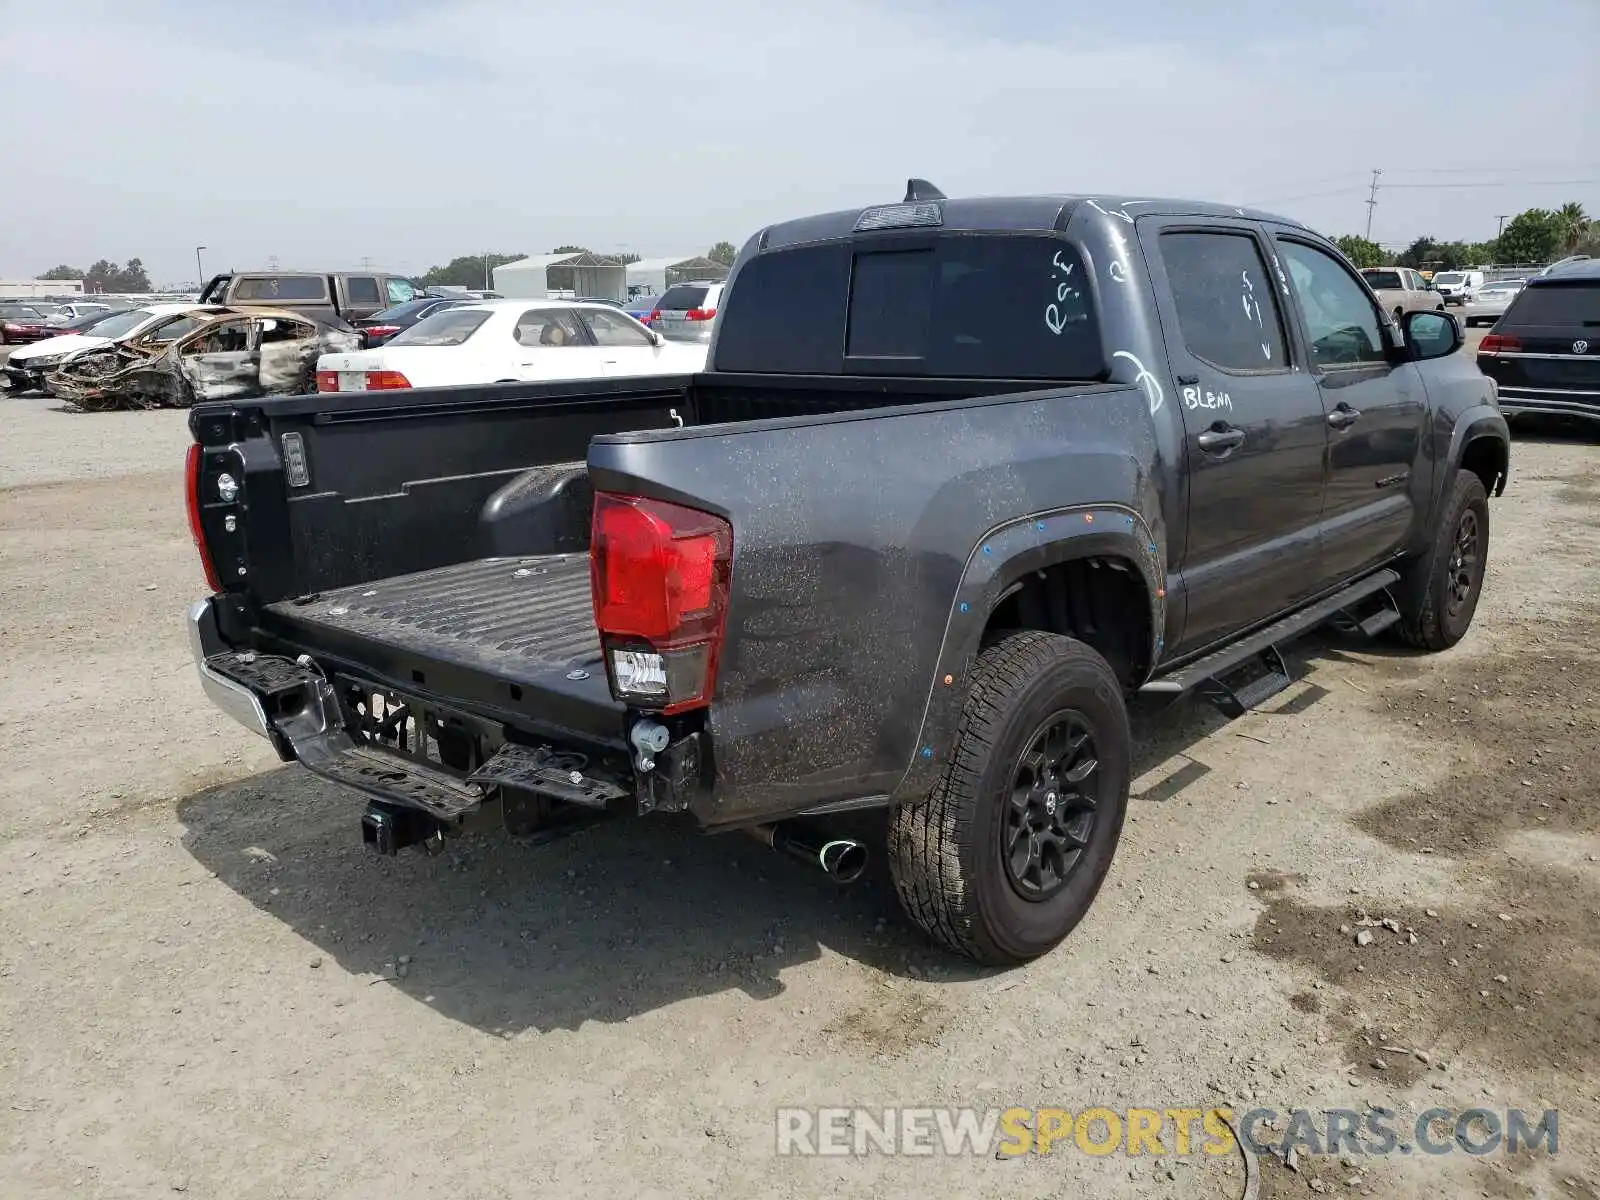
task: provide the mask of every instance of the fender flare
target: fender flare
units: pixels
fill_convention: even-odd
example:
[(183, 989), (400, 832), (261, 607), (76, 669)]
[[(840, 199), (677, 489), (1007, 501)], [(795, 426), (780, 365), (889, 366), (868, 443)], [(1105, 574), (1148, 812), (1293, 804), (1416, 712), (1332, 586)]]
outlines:
[(1509, 474), (1510, 440), (1509, 426), (1503, 413), (1497, 406), (1489, 403), (1480, 403), (1468, 408), (1457, 416), (1445, 462), (1451, 474), (1459, 468), (1469, 443), (1487, 436), (1498, 441), (1506, 448), (1507, 470), (1500, 480), (1493, 494), (1497, 496), (1502, 494)]
[(988, 531), (970, 551), (949, 608), (944, 636), (925, 699), (918, 733), (904, 775), (891, 796), (896, 802), (917, 797), (932, 786), (954, 741), (966, 695), (965, 684), (978, 653), (982, 633), (994, 608), (1030, 573), (1066, 562), (1096, 557), (1114, 557), (1133, 564), (1149, 604), (1150, 639), (1147, 662), (1156, 663), (1163, 649), (1166, 612), (1164, 550), (1142, 515), (1124, 505), (1096, 504), (1049, 510), (1015, 518)]

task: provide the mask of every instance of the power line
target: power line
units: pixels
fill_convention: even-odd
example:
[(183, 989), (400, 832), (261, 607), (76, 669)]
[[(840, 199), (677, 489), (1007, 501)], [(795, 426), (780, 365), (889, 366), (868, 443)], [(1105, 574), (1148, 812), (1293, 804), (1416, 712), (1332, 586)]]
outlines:
[(1458, 183), (1391, 183), (1386, 187), (1410, 189), (1437, 189), (1468, 190), (1480, 188), (1566, 186), (1579, 186), (1600, 183), (1600, 177), (1591, 179), (1478, 181)]
[(1573, 169), (1591, 169), (1599, 164), (1579, 164), (1567, 163), (1545, 166), (1528, 166), (1516, 167), (1482, 164), (1472, 167), (1432, 168), (1420, 168), (1410, 167), (1397, 170), (1396, 174), (1472, 174), (1484, 171), (1499, 173), (1535, 173), (1547, 171), (1569, 171)]

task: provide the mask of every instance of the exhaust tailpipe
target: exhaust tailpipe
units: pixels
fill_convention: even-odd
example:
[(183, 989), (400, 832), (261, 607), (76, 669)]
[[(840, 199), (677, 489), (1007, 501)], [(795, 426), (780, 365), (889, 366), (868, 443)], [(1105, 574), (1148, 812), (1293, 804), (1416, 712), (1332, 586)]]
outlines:
[(769, 847), (819, 867), (838, 884), (854, 883), (864, 874), (868, 864), (869, 852), (865, 844), (849, 838), (822, 838), (785, 823), (749, 826), (744, 831)]

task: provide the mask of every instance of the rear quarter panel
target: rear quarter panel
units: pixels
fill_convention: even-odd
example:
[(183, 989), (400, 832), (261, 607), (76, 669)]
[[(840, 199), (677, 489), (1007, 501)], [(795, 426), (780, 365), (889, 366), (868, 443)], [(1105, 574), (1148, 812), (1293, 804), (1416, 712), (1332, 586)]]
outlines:
[[(707, 823), (720, 824), (849, 798), (894, 794), (917, 763), (938, 761), (948, 746), (922, 744), (926, 729), (949, 730), (949, 721), (930, 721), (931, 695), (950, 673), (949, 696), (958, 697), (990, 604), (1005, 583), (995, 564), (1088, 532), (1140, 559), (1152, 597), (1160, 586), (1164, 549), (1154, 429), (1144, 391), (1128, 385), (1095, 385), (987, 400), (596, 439), (589, 451), (593, 487), (675, 500), (725, 515), (735, 527), (730, 611), (711, 722), (718, 785)], [(1103, 513), (1098, 529), (1083, 518)]]

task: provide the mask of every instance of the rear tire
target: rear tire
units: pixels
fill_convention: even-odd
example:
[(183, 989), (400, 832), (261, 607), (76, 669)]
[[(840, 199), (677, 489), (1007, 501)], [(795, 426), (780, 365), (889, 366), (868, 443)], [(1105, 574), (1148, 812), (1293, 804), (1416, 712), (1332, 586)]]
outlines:
[(1011, 965), (1035, 959), (1057, 946), (1087, 913), (1106, 875), (1119, 840), (1127, 804), (1130, 769), (1130, 733), (1121, 684), (1111, 665), (1089, 646), (1064, 636), (1025, 630), (1008, 635), (982, 651), (975, 664), (957, 735), (943, 774), (925, 799), (897, 807), (890, 815), (888, 845), (891, 874), (906, 914), (935, 941), (984, 965)]
[(1468, 470), (1458, 469), (1449, 489), (1429, 551), (1410, 565), (1400, 588), (1400, 636), (1411, 645), (1427, 651), (1441, 651), (1457, 644), (1469, 629), (1481, 592), (1489, 543), (1489, 518), (1486, 488), (1480, 478)]

